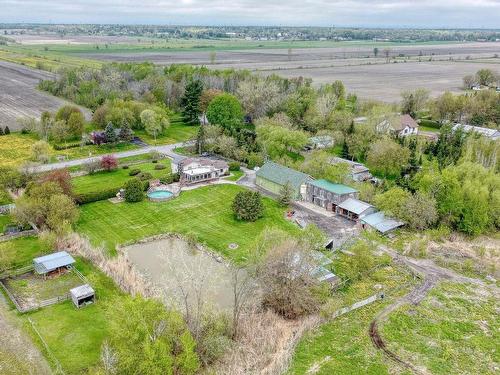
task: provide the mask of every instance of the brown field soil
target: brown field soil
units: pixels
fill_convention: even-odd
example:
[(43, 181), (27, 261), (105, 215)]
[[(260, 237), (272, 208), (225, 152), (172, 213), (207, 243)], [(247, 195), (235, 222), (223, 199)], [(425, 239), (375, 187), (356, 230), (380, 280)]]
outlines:
[(445, 91), (461, 92), (462, 77), (473, 73), (482, 68), (489, 68), (500, 71), (500, 58), (493, 57), (500, 52), (500, 43), (485, 43), (442, 44), (430, 45), (405, 45), (389, 47), (391, 56), (405, 55), (396, 59), (398, 63), (386, 63), (383, 54), (383, 47), (379, 47), (379, 55), (375, 59), (372, 47), (337, 47), (292, 49), (290, 55), (287, 49), (262, 49), (223, 51), (217, 51), (215, 64), (210, 64), (210, 51), (168, 52), (141, 52), (87, 53), (79, 56), (98, 60), (123, 62), (148, 60), (161, 65), (178, 64), (186, 64), (205, 65), (216, 69), (224, 68), (247, 69), (265, 74), (276, 74), (286, 77), (297, 77), (301, 76), (311, 78), (316, 85), (328, 83), (338, 79), (343, 81), (348, 90), (363, 98), (391, 101), (399, 100), (401, 91), (423, 87), (429, 89), (434, 97)]
[[(16, 119), (23, 117), (32, 117), (39, 118), (43, 111), (57, 111), (61, 106), (71, 103), (36, 89), (40, 80), (49, 79), (54, 79), (54, 74), (3, 61), (0, 61), (0, 126), (4, 127), (8, 125), (11, 131), (20, 130)], [(90, 112), (82, 108), (87, 118), (90, 118)]]
[(138, 44), (150, 38), (141, 37), (139, 38), (124, 36), (89, 35), (67, 35), (62, 37), (58, 34), (44, 33), (46, 34), (26, 34), (8, 35), (8, 38), (15, 40), (18, 43), (28, 45), (53, 44), (65, 44), (74, 45), (83, 44), (116, 43)]

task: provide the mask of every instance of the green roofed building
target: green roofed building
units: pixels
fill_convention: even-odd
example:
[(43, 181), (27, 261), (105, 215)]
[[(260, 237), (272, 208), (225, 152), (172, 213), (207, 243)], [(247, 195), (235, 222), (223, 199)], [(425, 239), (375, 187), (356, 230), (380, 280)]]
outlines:
[(346, 200), (350, 198), (356, 199), (358, 196), (358, 191), (355, 189), (346, 185), (333, 183), (323, 179), (318, 180), (307, 181), (306, 188), (305, 200), (316, 205), (324, 208), (329, 211), (337, 212), (337, 206)]
[(278, 164), (273, 162), (266, 162), (256, 173), (256, 185), (261, 188), (271, 193), (278, 195), (283, 187), (288, 183), (294, 191), (293, 198), (296, 199), (301, 199), (301, 187), (305, 194), (305, 186), (306, 182), (311, 181), (312, 177), (306, 174)]

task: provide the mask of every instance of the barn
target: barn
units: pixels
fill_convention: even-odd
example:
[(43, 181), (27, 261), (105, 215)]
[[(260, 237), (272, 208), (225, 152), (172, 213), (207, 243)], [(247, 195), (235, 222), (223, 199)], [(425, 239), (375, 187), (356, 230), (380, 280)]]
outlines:
[(33, 263), (34, 269), (37, 274), (44, 275), (55, 272), (59, 272), (67, 269), (72, 266), (75, 262), (72, 256), (65, 251), (61, 251), (33, 259)]
[(273, 162), (266, 162), (256, 173), (256, 185), (265, 190), (276, 195), (280, 194), (281, 189), (287, 184), (289, 184), (293, 191), (293, 200), (301, 199), (301, 188), (304, 188), (305, 193), (305, 183), (312, 180), (312, 177), (306, 174), (278, 164)]

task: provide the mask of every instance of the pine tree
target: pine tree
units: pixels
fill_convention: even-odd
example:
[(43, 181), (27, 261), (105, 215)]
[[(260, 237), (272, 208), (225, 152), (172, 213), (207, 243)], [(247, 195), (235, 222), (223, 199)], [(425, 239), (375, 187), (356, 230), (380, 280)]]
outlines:
[(349, 151), (348, 146), (346, 142), (344, 142), (342, 147), (341, 156), (341, 157), (345, 159), (349, 159)]
[(132, 132), (129, 126), (127, 125), (123, 125), (120, 130), (119, 135), (119, 139), (126, 142), (130, 141), (132, 137)]
[(279, 197), (278, 201), (280, 205), (285, 206), (283, 207), (289, 206), (293, 199), (293, 189), (289, 182), (287, 182), (280, 190)]
[(205, 126), (201, 124), (197, 134), (196, 141), (196, 149), (198, 153), (199, 154), (200, 154), (204, 151), (205, 145), (205, 139), (206, 135), (205, 130)]
[(114, 128), (112, 123), (110, 122), (109, 122), (105, 129), (105, 135), (107, 144), (108, 143), (116, 143), (117, 141), (117, 136)]
[(10, 134), (10, 130), (8, 126), (6, 126), (4, 130), (4, 134), (6, 135)]
[(199, 121), (199, 117), (201, 113), (200, 106), (200, 99), (203, 89), (203, 83), (199, 80), (192, 80), (186, 85), (185, 93), (181, 100), (182, 112), (184, 119), (187, 123), (193, 124), (197, 124)]
[(1, 126), (0, 128), (0, 136), (4, 135), (4, 132)]

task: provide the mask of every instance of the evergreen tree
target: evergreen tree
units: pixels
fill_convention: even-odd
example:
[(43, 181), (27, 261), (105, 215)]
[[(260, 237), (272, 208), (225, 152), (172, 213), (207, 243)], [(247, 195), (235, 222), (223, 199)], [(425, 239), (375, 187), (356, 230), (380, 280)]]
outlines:
[(341, 157), (345, 159), (349, 159), (349, 151), (348, 146), (346, 142), (344, 142), (342, 147), (341, 156)]
[(114, 128), (112, 123), (110, 122), (109, 122), (105, 129), (105, 135), (107, 144), (108, 143), (116, 143), (117, 141), (117, 136)]
[(132, 131), (128, 125), (123, 125), (120, 130), (119, 135), (119, 139), (126, 142), (130, 141), (132, 138)]
[(264, 208), (261, 195), (257, 192), (247, 191), (242, 191), (237, 194), (234, 199), (232, 206), (233, 212), (238, 220), (251, 221), (255, 221), (263, 216)]
[(184, 95), (181, 100), (182, 112), (184, 119), (187, 123), (193, 124), (197, 124), (199, 121), (199, 117), (201, 113), (200, 106), (200, 99), (203, 89), (203, 83), (199, 80), (192, 80), (187, 84)]
[(201, 124), (197, 134), (196, 141), (196, 149), (198, 153), (199, 154), (200, 154), (204, 151), (205, 147), (205, 143), (206, 141), (205, 136), (206, 138), (205, 126)]
[(278, 202), (279, 202), (279, 204), (285, 207), (289, 205), (292, 202), (293, 198), (293, 189), (289, 182), (287, 182), (280, 190)]
[(0, 128), (0, 136), (4, 135), (4, 132), (1, 126)]
[(10, 134), (10, 130), (8, 126), (6, 126), (4, 132), (5, 136), (6, 135)]
[(354, 121), (351, 121), (351, 123), (348, 129), (347, 134), (351, 135), (355, 133), (355, 126)]

